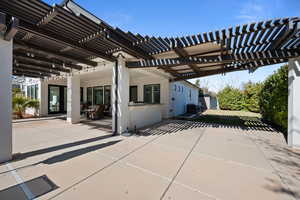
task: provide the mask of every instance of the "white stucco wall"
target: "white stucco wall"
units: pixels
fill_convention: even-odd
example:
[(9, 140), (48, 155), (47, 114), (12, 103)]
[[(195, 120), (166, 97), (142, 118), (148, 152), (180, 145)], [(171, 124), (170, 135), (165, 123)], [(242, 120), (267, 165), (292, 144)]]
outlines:
[[(171, 106), (170, 107), (172, 116), (177, 116), (186, 113), (187, 109), (187, 104), (192, 104), (199, 105), (199, 89), (183, 81), (177, 81), (179, 82), (174, 82), (170, 83), (170, 102)], [(191, 95), (190, 97), (190, 93), (191, 91)]]
[(144, 85), (155, 84), (160, 84), (160, 103), (163, 104), (159, 107), (161, 110), (162, 114), (162, 118), (169, 118), (169, 108), (170, 104), (169, 87), (169, 80), (165, 78), (159, 77), (152, 75), (148, 75), (150, 76), (137, 77), (131, 78), (130, 81), (130, 86), (137, 86), (138, 88), (138, 101), (143, 101), (144, 99)]
[(162, 105), (146, 105), (142, 106), (129, 106), (129, 130), (133, 130), (136, 128), (140, 128), (154, 124), (159, 122), (162, 121), (162, 111), (164, 106)]

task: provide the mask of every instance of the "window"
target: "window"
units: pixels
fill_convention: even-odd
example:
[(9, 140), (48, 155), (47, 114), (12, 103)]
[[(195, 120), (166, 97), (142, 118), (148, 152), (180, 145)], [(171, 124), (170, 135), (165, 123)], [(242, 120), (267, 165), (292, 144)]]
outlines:
[(33, 85), (27, 86), (27, 97), (33, 99), (38, 99), (38, 85), (36, 84), (37, 85)]
[(138, 87), (136, 86), (130, 86), (129, 97), (130, 95), (129, 102), (137, 102), (138, 100)]
[(191, 101), (192, 98), (191, 89), (189, 92), (189, 97)]
[(101, 87), (94, 87), (93, 90), (93, 104), (96, 105), (104, 104), (103, 95), (104, 90), (103, 92), (103, 86), (99, 86)]
[(105, 86), (103, 86), (91, 87), (87, 88), (87, 103), (90, 105), (98, 105), (103, 104), (110, 105), (111, 103), (111, 86), (109, 85)]
[(83, 88), (81, 86), (80, 91), (80, 102), (83, 103)]
[(104, 86), (104, 104), (109, 105), (111, 104), (111, 86)]
[(177, 87), (175, 83), (174, 88), (175, 92)]
[(87, 103), (90, 105), (94, 104), (93, 103), (93, 88), (89, 87), (88, 89), (87, 87)]
[(159, 104), (160, 102), (160, 84), (157, 84), (153, 85), (144, 85), (144, 101), (145, 103), (154, 104)]

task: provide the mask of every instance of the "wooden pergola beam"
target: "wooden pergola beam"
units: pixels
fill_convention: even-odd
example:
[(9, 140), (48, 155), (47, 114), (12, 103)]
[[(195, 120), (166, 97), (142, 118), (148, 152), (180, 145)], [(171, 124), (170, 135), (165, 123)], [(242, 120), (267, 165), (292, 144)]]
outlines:
[(246, 61), (248, 62), (253, 61), (257, 61), (271, 59), (276, 59), (291, 58), (298, 57), (300, 54), (299, 50), (293, 51), (284, 51), (279, 50), (275, 51), (272, 51), (252, 53), (244, 53), (232, 55), (214, 56), (190, 57), (192, 56), (186, 57), (177, 58), (161, 59), (157, 59), (137, 61), (126, 62), (126, 66), (129, 68), (138, 68), (159, 67), (173, 67), (193, 64), (197, 64), (218, 63), (229, 63), (237, 61)]
[(57, 70), (59, 69), (44, 67), (46, 66), (38, 66), (26, 63), (21, 62), (17, 62), (13, 64), (15, 65), (13, 66), (21, 68), (26, 68), (34, 70), (47, 72), (50, 73), (57, 75), (60, 75), (60, 71), (61, 72), (69, 73), (70, 71), (71, 70), (67, 70), (68, 72)]
[(52, 20), (58, 15), (58, 11), (55, 5), (50, 11), (50, 12), (45, 15), (36, 25), (38, 26), (42, 26), (47, 24)]
[[(115, 61), (115, 58), (111, 55), (109, 55), (100, 51), (97, 51), (87, 48), (80, 47), (78, 42), (79, 41), (75, 42), (70, 39), (52, 32), (46, 31), (41, 28), (37, 28), (37, 27), (22, 20), (21, 22), (20, 20), (19, 28), (23, 31), (39, 36), (39, 37), (46, 38), (50, 40), (54, 41), (66, 46), (72, 47), (72, 48), (85, 53), (92, 55), (96, 57), (99, 57), (109, 61)], [(96, 66), (94, 61), (94, 63), (89, 64), (92, 66)]]
[(18, 55), (18, 54), (13, 56), (15, 60), (19, 63), (29, 64), (30, 65), (39, 67), (37, 66), (40, 66), (41, 67), (55, 70), (68, 73), (70, 72), (70, 70), (63, 67), (64, 66), (56, 62), (50, 62), (42, 60), (41, 60), (34, 58), (22, 55)]
[(13, 70), (13, 75), (16, 76), (23, 76), (33, 78), (44, 78), (44, 77), (40, 75), (36, 75), (29, 73), (23, 72), (19, 72), (15, 71), (15, 73)]
[(20, 73), (25, 75), (26, 74), (27, 76), (30, 75), (42, 77), (46, 77), (44, 76), (50, 77), (51, 75), (50, 73), (46, 73), (36, 72), (32, 70), (27, 70), (16, 68), (18, 69), (14, 68), (13, 71), (13, 73)]
[[(184, 57), (188, 57), (189, 56), (187, 52), (182, 48), (175, 48), (174, 50), (177, 55), (182, 58)], [(199, 70), (196, 64), (188, 64), (188, 65), (195, 73), (199, 73)]]
[(14, 49), (21, 49), (27, 51), (29, 51), (33, 53), (45, 55), (43, 56), (48, 57), (56, 58), (56, 59), (70, 62), (87, 64), (88, 65), (93, 66), (97, 66), (97, 62), (92, 61), (84, 59), (72, 57), (72, 56), (65, 55), (59, 52), (55, 52), (55, 51), (44, 48), (42, 48), (32, 44), (26, 43), (15, 42), (14, 45)]
[(11, 40), (12, 40), (18, 31), (19, 20), (16, 18), (12, 17), (12, 18), (9, 24), (8, 24), (6, 33), (4, 35), (4, 40), (10, 41)]
[(65, 68), (69, 68), (79, 70), (83, 69), (82, 68), (82, 66), (69, 63), (66, 63), (62, 61), (54, 59), (50, 59), (35, 55), (34, 57), (28, 56), (26, 54), (22, 53), (14, 53), (14, 58), (18, 59), (19, 60), (24, 60), (39, 64), (44, 64), (52, 66), (55, 65), (55, 67)]
[(56, 71), (48, 70), (44, 68), (41, 68), (33, 67), (29, 65), (21, 64), (17, 64), (17, 65), (15, 64), (13, 68), (13, 70), (18, 69), (30, 72), (44, 73), (47, 74), (60, 75), (60, 73)]
[(138, 47), (134, 46), (133, 43), (128, 40), (124, 38), (119, 36), (115, 31), (112, 31), (106, 30), (107, 36), (106, 34), (106, 39), (107, 39), (112, 42), (116, 44), (121, 47), (129, 53), (137, 57), (143, 58), (144, 59), (148, 59), (152, 56), (148, 55), (149, 54)]

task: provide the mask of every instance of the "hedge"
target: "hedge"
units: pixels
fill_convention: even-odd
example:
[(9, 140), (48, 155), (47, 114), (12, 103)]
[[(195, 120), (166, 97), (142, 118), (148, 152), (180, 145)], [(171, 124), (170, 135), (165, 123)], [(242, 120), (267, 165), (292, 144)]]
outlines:
[(264, 119), (277, 125), (283, 128), (286, 133), (288, 126), (288, 65), (284, 65), (276, 72), (272, 75), (268, 77), (264, 83), (263, 87), (261, 91), (259, 101), (261, 113)]
[(240, 90), (231, 86), (226, 86), (223, 90), (218, 93), (217, 98), (218, 96), (219, 105), (220, 109), (225, 110), (243, 110), (244, 108), (245, 101), (244, 96), (241, 90)]

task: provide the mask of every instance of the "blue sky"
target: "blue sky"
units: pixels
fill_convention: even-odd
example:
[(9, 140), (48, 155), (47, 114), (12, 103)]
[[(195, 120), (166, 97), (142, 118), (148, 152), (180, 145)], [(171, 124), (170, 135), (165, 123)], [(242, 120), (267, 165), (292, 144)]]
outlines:
[[(79, 4), (97, 16), (113, 26), (119, 27), (126, 31), (130, 31), (134, 33), (139, 33), (143, 35), (158, 36), (166, 37), (167, 36), (179, 36), (188, 35), (216, 30), (228, 27), (260, 20), (264, 20), (282, 17), (290, 17), (299, 16), (300, 12), (300, 0), (205, 0), (186, 0), (182, 1), (166, 0), (153, 0), (149, 1), (133, 0), (118, 0), (106, 1), (84, 0), (74, 0)], [(250, 80), (254, 82), (262, 81), (269, 75), (273, 73), (280, 66), (276, 65), (261, 68), (250, 75), (247, 71), (239, 72), (229, 73), (224, 76), (220, 75), (203, 78), (199, 79), (203, 86), (207, 86), (213, 91), (218, 91), (226, 84), (230, 84), (240, 88), (242, 83)], [(50, 4), (59, 3), (63, 0), (43, 0)], [(193, 82), (196, 80), (190, 80)]]

